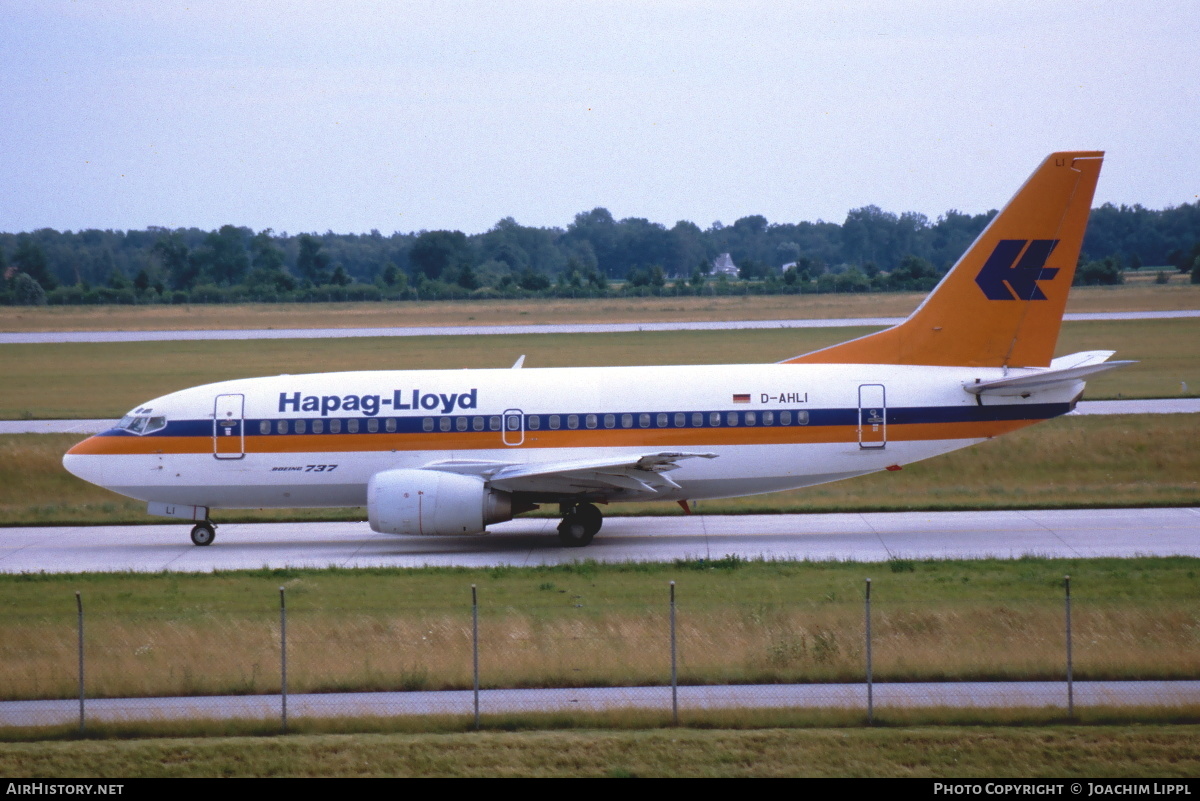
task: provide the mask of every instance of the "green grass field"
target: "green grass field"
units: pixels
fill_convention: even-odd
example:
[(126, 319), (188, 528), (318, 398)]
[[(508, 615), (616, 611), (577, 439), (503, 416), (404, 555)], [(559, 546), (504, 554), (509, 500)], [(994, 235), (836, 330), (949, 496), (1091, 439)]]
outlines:
[(865, 729), (852, 728), (721, 730), (679, 729), (630, 731), (525, 731), (434, 734), (313, 735), (281, 737), (229, 737), (0, 744), (0, 777), (121, 779), (143, 777), (534, 777), (830, 777), (1063, 778), (1142, 777), (1147, 779), (1194, 778), (1200, 770), (1200, 754), (1194, 745), (1200, 731), (1197, 725), (1097, 725), (1089, 726), (1046, 725), (1033, 728), (923, 726)]
[[(269, 673), (277, 667), (277, 587), (288, 588), (290, 646), (296, 692), (322, 673), (329, 688), (403, 688), (424, 664), (451, 687), (461, 683), (470, 654), (454, 644), (470, 631), (469, 585), (479, 587), (485, 687), (524, 671), (522, 686), (553, 682), (553, 670), (625, 658), (619, 670), (665, 673), (666, 584), (676, 580), (684, 675), (719, 657), (728, 672), (758, 663), (778, 672), (790, 658), (793, 679), (841, 666), (847, 680), (861, 680), (862, 654), (850, 645), (862, 636), (862, 579), (872, 576), (877, 678), (918, 673), (969, 676), (1041, 660), (1053, 679), (1062, 673), (1062, 575), (1072, 575), (1078, 677), (1118, 674), (1190, 675), (1198, 673), (1194, 589), (1200, 559), (1021, 560), (892, 564), (719, 562), (494, 569), (256, 571), (215, 574), (107, 574), (0, 576), (0, 660), (5, 672), (5, 698), (74, 694), (74, 591), (81, 591), (87, 615), (90, 695), (125, 689), (140, 678), (147, 693), (177, 690), (186, 667), (197, 658), (213, 681), (233, 682), (233, 692), (277, 692)], [(1082, 707), (1068, 726), (1062, 710), (877, 709), (874, 727), (866, 727), (861, 709), (686, 712), (673, 729), (666, 711), (485, 716), (479, 733), (466, 718), (292, 719), (290, 736), (278, 737), (278, 720), (90, 725), (82, 736), (70, 726), (0, 732), (0, 776), (7, 778), (265, 776), (695, 776), (1192, 777), (1200, 766), (1195, 744), (1200, 707), (1120, 709)], [(802, 637), (826, 646), (796, 649)]]
[[(785, 319), (896, 316), (907, 316), (924, 297), (924, 293), (724, 296), (598, 299), (563, 299), (356, 303), (196, 305), (0, 307), (0, 331), (115, 330), (169, 330), (474, 325), (518, 325), (560, 323), (594, 323)], [(1154, 271), (1130, 276), (1127, 285), (1110, 287), (1076, 287), (1071, 290), (1067, 312), (1180, 310), (1200, 308), (1200, 286), (1189, 285), (1185, 276), (1173, 275), (1171, 285), (1154, 285)]]
[(872, 578), (874, 676), (879, 681), (1061, 679), (1065, 674), (1062, 576), (1072, 576), (1076, 679), (1175, 679), (1200, 677), (1200, 613), (1194, 605), (1197, 558), (939, 561), (900, 561), (887, 564), (760, 562), (727, 558), (659, 564), (601, 565), (587, 562), (554, 567), (474, 569), (261, 570), (212, 574), (117, 574), (0, 576), (0, 649), (5, 699), (70, 698), (77, 694), (75, 591), (81, 592), (85, 614), (88, 697), (278, 693), (279, 586), (288, 596), (289, 690), (295, 692), (469, 689), (471, 685), (471, 585), (479, 588), (481, 684), (484, 688), (655, 685), (669, 684), (668, 582), (676, 581), (680, 683), (684, 684), (858, 682), (864, 677), (863, 580)]

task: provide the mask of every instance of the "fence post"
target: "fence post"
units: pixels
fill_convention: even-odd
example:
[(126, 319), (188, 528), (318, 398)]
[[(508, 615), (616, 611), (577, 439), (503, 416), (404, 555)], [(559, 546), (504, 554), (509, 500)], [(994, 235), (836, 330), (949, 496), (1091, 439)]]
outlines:
[(279, 586), (280, 600), (281, 659), (281, 718), (282, 732), (286, 734), (288, 726), (287, 713), (287, 698), (288, 694), (287, 671), (287, 650), (286, 617), (285, 586)]
[(78, 674), (79, 696), (79, 730), (83, 733), (85, 726), (85, 673), (84, 650), (84, 624), (83, 609), (80, 591), (76, 591), (77, 611), (78, 646)]
[(871, 604), (871, 579), (867, 577), (865, 587), (865, 629), (866, 663), (867, 702), (868, 710), (868, 725), (873, 725), (873, 674), (872, 651)]
[(1070, 585), (1070, 575), (1064, 577), (1065, 597), (1066, 652), (1067, 664), (1066, 663), (1067, 672), (1068, 712), (1069, 718), (1074, 718), (1073, 679), (1072, 625)]
[(673, 725), (679, 726), (678, 696), (677, 665), (676, 605), (675, 598), (675, 581), (670, 581), (670, 649), (671, 669), (672, 715)]
[(473, 625), (472, 634), (473, 656), (473, 685), (474, 707), (474, 724), (476, 729), (480, 729), (480, 705), (479, 694), (480, 690), (479, 669), (478, 615), (477, 590), (476, 585), (471, 584), (472, 596), (472, 619)]

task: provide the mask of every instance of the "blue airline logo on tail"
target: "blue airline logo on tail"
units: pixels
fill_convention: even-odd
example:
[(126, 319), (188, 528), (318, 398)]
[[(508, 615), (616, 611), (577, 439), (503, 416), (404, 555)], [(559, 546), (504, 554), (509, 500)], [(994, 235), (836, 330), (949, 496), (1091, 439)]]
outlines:
[(1037, 283), (1054, 279), (1060, 269), (1045, 267), (1046, 261), (1060, 240), (1000, 240), (974, 280), (989, 300), (1047, 300)]

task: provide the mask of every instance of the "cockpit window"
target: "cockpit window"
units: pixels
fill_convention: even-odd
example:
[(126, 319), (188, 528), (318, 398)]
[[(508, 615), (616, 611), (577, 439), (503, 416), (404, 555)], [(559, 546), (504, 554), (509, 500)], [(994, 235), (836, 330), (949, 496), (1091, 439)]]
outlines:
[(118, 423), (115, 428), (139, 435), (149, 434), (165, 428), (167, 424), (166, 416), (132, 415), (126, 415)]

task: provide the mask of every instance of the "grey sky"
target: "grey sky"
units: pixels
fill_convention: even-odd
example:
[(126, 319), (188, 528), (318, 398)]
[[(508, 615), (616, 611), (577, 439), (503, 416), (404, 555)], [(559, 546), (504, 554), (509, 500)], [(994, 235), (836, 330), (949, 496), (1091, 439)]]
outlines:
[(936, 216), (951, 208), (977, 213), (1003, 204), (1044, 156), (1059, 148), (1108, 151), (1096, 202), (1139, 203), (1154, 208), (1195, 201), (1200, 191), (1200, 84), (1193, 75), (1200, 5), (1193, 2), (881, 2), (861, 3), (526, 2), (472, 3), (31, 2), (4, 0), (0, 34), (0, 231), (238, 225), (287, 231), (405, 231), (446, 228), (480, 233), (507, 215), (526, 225), (565, 227), (577, 212), (604, 205), (618, 218), (637, 216), (670, 225), (685, 218), (702, 226), (760, 213), (773, 222), (843, 218), (849, 209), (867, 204)]

